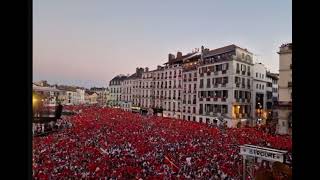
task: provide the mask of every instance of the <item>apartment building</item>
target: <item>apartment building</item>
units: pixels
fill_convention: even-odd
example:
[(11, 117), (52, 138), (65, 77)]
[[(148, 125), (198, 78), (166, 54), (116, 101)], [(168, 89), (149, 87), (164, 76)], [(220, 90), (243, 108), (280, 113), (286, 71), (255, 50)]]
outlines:
[(292, 122), (292, 43), (287, 43), (289, 44), (282, 44), (278, 53), (279, 55), (279, 93), (278, 114), (278, 125), (277, 130), (279, 134), (291, 134)]
[[(254, 71), (253, 54), (246, 49), (233, 45), (227, 46), (211, 50), (202, 47), (200, 53), (199, 50), (183, 55), (180, 51), (175, 55), (169, 53), (167, 62), (151, 71), (147, 68), (137, 68), (135, 73), (128, 77), (124, 77), (122, 81), (118, 84), (121, 90), (121, 94), (122, 108), (128, 110), (132, 108), (161, 110), (161, 114), (165, 117), (182, 119), (204, 123), (219, 124), (225, 121), (229, 127), (234, 127), (252, 122), (250, 120), (257, 116), (256, 110), (258, 106), (256, 104), (260, 103), (263, 108), (267, 108), (268, 93), (265, 90), (270, 90), (268, 80), (266, 68), (258, 64)], [(116, 87), (110, 86), (112, 93)], [(259, 72), (257, 77), (254, 72)]]
[(119, 75), (115, 77), (109, 82), (110, 92), (110, 100), (108, 100), (108, 105), (110, 106), (114, 106), (119, 107), (121, 103), (122, 89), (121, 83), (128, 77), (124, 75)]
[[(254, 110), (253, 117), (253, 122), (252, 120), (253, 125), (260, 124), (264, 124), (266, 123), (267, 115), (267, 105), (270, 109), (271, 108), (269, 100), (273, 100), (272, 99), (272, 85), (271, 83), (271, 87), (268, 81), (267, 74), (267, 69), (264, 64), (260, 63), (255, 63), (253, 67), (253, 90), (252, 109)], [(270, 99), (266, 96), (270, 95), (270, 94), (267, 94), (268, 89), (271, 93), (271, 96)]]
[(142, 89), (141, 80), (142, 74), (144, 71), (144, 69), (142, 68), (136, 68), (136, 72), (135, 73), (124, 78), (120, 85), (121, 89), (121, 94), (122, 94), (121, 98), (121, 102), (120, 104), (121, 108), (127, 111), (131, 111), (131, 108), (134, 107), (139, 107), (140, 109), (141, 103), (141, 87)]
[(253, 62), (252, 58), (253, 54), (246, 49), (241, 48), (235, 45), (231, 45), (212, 50), (201, 48), (202, 56), (200, 63), (197, 69), (199, 76), (197, 81), (198, 91), (198, 99), (197, 108), (198, 116), (197, 121), (200, 122), (220, 124), (219, 118), (222, 117), (224, 122), (226, 122), (228, 127), (235, 127), (242, 123), (247, 123), (252, 115), (252, 80)]

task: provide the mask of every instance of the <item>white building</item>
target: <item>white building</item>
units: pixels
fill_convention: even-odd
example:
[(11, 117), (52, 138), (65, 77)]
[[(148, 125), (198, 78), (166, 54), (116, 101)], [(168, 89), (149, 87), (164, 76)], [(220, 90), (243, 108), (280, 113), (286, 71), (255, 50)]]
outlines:
[(127, 111), (131, 111), (132, 107), (140, 107), (141, 105), (141, 91), (142, 87), (141, 82), (142, 72), (143, 74), (144, 70), (143, 68), (136, 68), (136, 72), (133, 74), (124, 78), (122, 82), (121, 83), (121, 100), (120, 107), (125, 110)]
[(280, 51), (278, 52), (279, 56), (279, 94), (278, 121), (278, 127), (277, 129), (279, 134), (291, 134), (292, 122), (292, 43), (287, 43), (289, 44), (284, 44), (280, 47)]
[(239, 124), (248, 122), (252, 115), (252, 80), (253, 62), (252, 58), (253, 54), (247, 50), (234, 45), (231, 45), (212, 50), (201, 48), (202, 56), (200, 64), (197, 69), (199, 76), (197, 83), (198, 91), (198, 96), (197, 111), (199, 114), (196, 121), (208, 123), (221, 123), (217, 119), (222, 116), (228, 127), (235, 127)]
[[(253, 116), (253, 125), (256, 125), (257, 123), (264, 124), (266, 123), (267, 115), (267, 93), (268, 89), (271, 93), (271, 97), (272, 95), (272, 84), (269, 88), (269, 80), (267, 77), (267, 69), (264, 64), (260, 63), (255, 63), (253, 67), (253, 97), (252, 102), (253, 100), (252, 107), (253, 111), (254, 109)], [(272, 97), (268, 99), (272, 100)], [(271, 84), (271, 79), (270, 82)]]
[(116, 106), (119, 107), (121, 103), (121, 92), (122, 88), (121, 84), (124, 79), (128, 77), (124, 75), (118, 75), (111, 80), (109, 84), (110, 90), (110, 100), (108, 100), (108, 105), (112, 106)]
[[(126, 110), (133, 108), (146, 109), (152, 108), (166, 117), (176, 118), (205, 123), (218, 124), (225, 121), (229, 127), (234, 127), (240, 124), (245, 124), (257, 116), (256, 109), (257, 99), (261, 100), (261, 105), (265, 110), (268, 106), (267, 103), (269, 99), (267, 91), (274, 90), (270, 86), (266, 68), (260, 64), (253, 65), (253, 54), (246, 49), (241, 48), (235, 45), (230, 45), (220, 48), (211, 50), (202, 48), (191, 53), (184, 55), (179, 51), (176, 56), (169, 54), (167, 62), (162, 66), (158, 66), (156, 70), (150, 71), (147, 69), (137, 68), (136, 73), (128, 77), (123, 77), (121, 81), (119, 76), (115, 78), (110, 84), (111, 94), (115, 100), (117, 96), (121, 96), (121, 107)], [(121, 94), (116, 90), (121, 87)], [(272, 95), (277, 93), (273, 91)]]

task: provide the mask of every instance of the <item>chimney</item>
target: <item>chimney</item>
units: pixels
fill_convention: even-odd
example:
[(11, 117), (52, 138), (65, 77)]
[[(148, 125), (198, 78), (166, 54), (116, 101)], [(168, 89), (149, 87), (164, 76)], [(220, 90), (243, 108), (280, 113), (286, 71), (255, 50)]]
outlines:
[(168, 57), (169, 62), (171, 62), (174, 58), (175, 60), (175, 56), (173, 54), (169, 54)]
[(201, 46), (201, 52), (205, 51), (204, 50), (204, 46)]
[(182, 56), (182, 52), (179, 52), (178, 50), (177, 55), (177, 59), (180, 59)]
[(161, 66), (159, 64), (157, 67), (157, 70), (160, 70), (161, 68)]
[(145, 69), (145, 72), (148, 72), (149, 70), (149, 68), (147, 66)]

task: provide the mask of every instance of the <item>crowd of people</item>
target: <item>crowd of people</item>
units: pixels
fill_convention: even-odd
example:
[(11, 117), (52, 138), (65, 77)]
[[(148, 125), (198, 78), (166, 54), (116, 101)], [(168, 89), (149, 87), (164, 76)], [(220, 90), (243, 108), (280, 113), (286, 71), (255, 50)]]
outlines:
[(118, 179), (240, 179), (242, 172), (242, 158), (239, 154), (239, 145), (249, 144), (287, 150), (290, 154), (292, 150), (291, 137), (285, 136), (273, 135), (255, 128), (229, 128), (224, 131), (201, 123), (153, 116), (144, 116), (123, 111), (119, 109), (92, 107), (66, 107), (72, 110), (80, 112), (68, 120), (73, 126), (43, 137), (34, 137), (33, 144), (33, 179), (40, 179)]

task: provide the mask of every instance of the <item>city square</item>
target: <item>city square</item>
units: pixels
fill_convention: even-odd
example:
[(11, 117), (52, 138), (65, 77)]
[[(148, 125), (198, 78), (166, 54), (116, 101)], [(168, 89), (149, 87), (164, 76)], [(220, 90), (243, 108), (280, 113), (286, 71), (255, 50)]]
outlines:
[(203, 3), (173, 1), (169, 2), (132, 2), (120, 3), (116, 1), (38, 1), (33, 4), (33, 43), (32, 120), (32, 176), (34, 180), (77, 179), (99, 179), (111, 180), (134, 179), (140, 180), (153, 179), (260, 180), (292, 180), (292, 73), (291, 2), (287, 0), (243, 3), (232, 1), (221, 2), (203, 0)]

